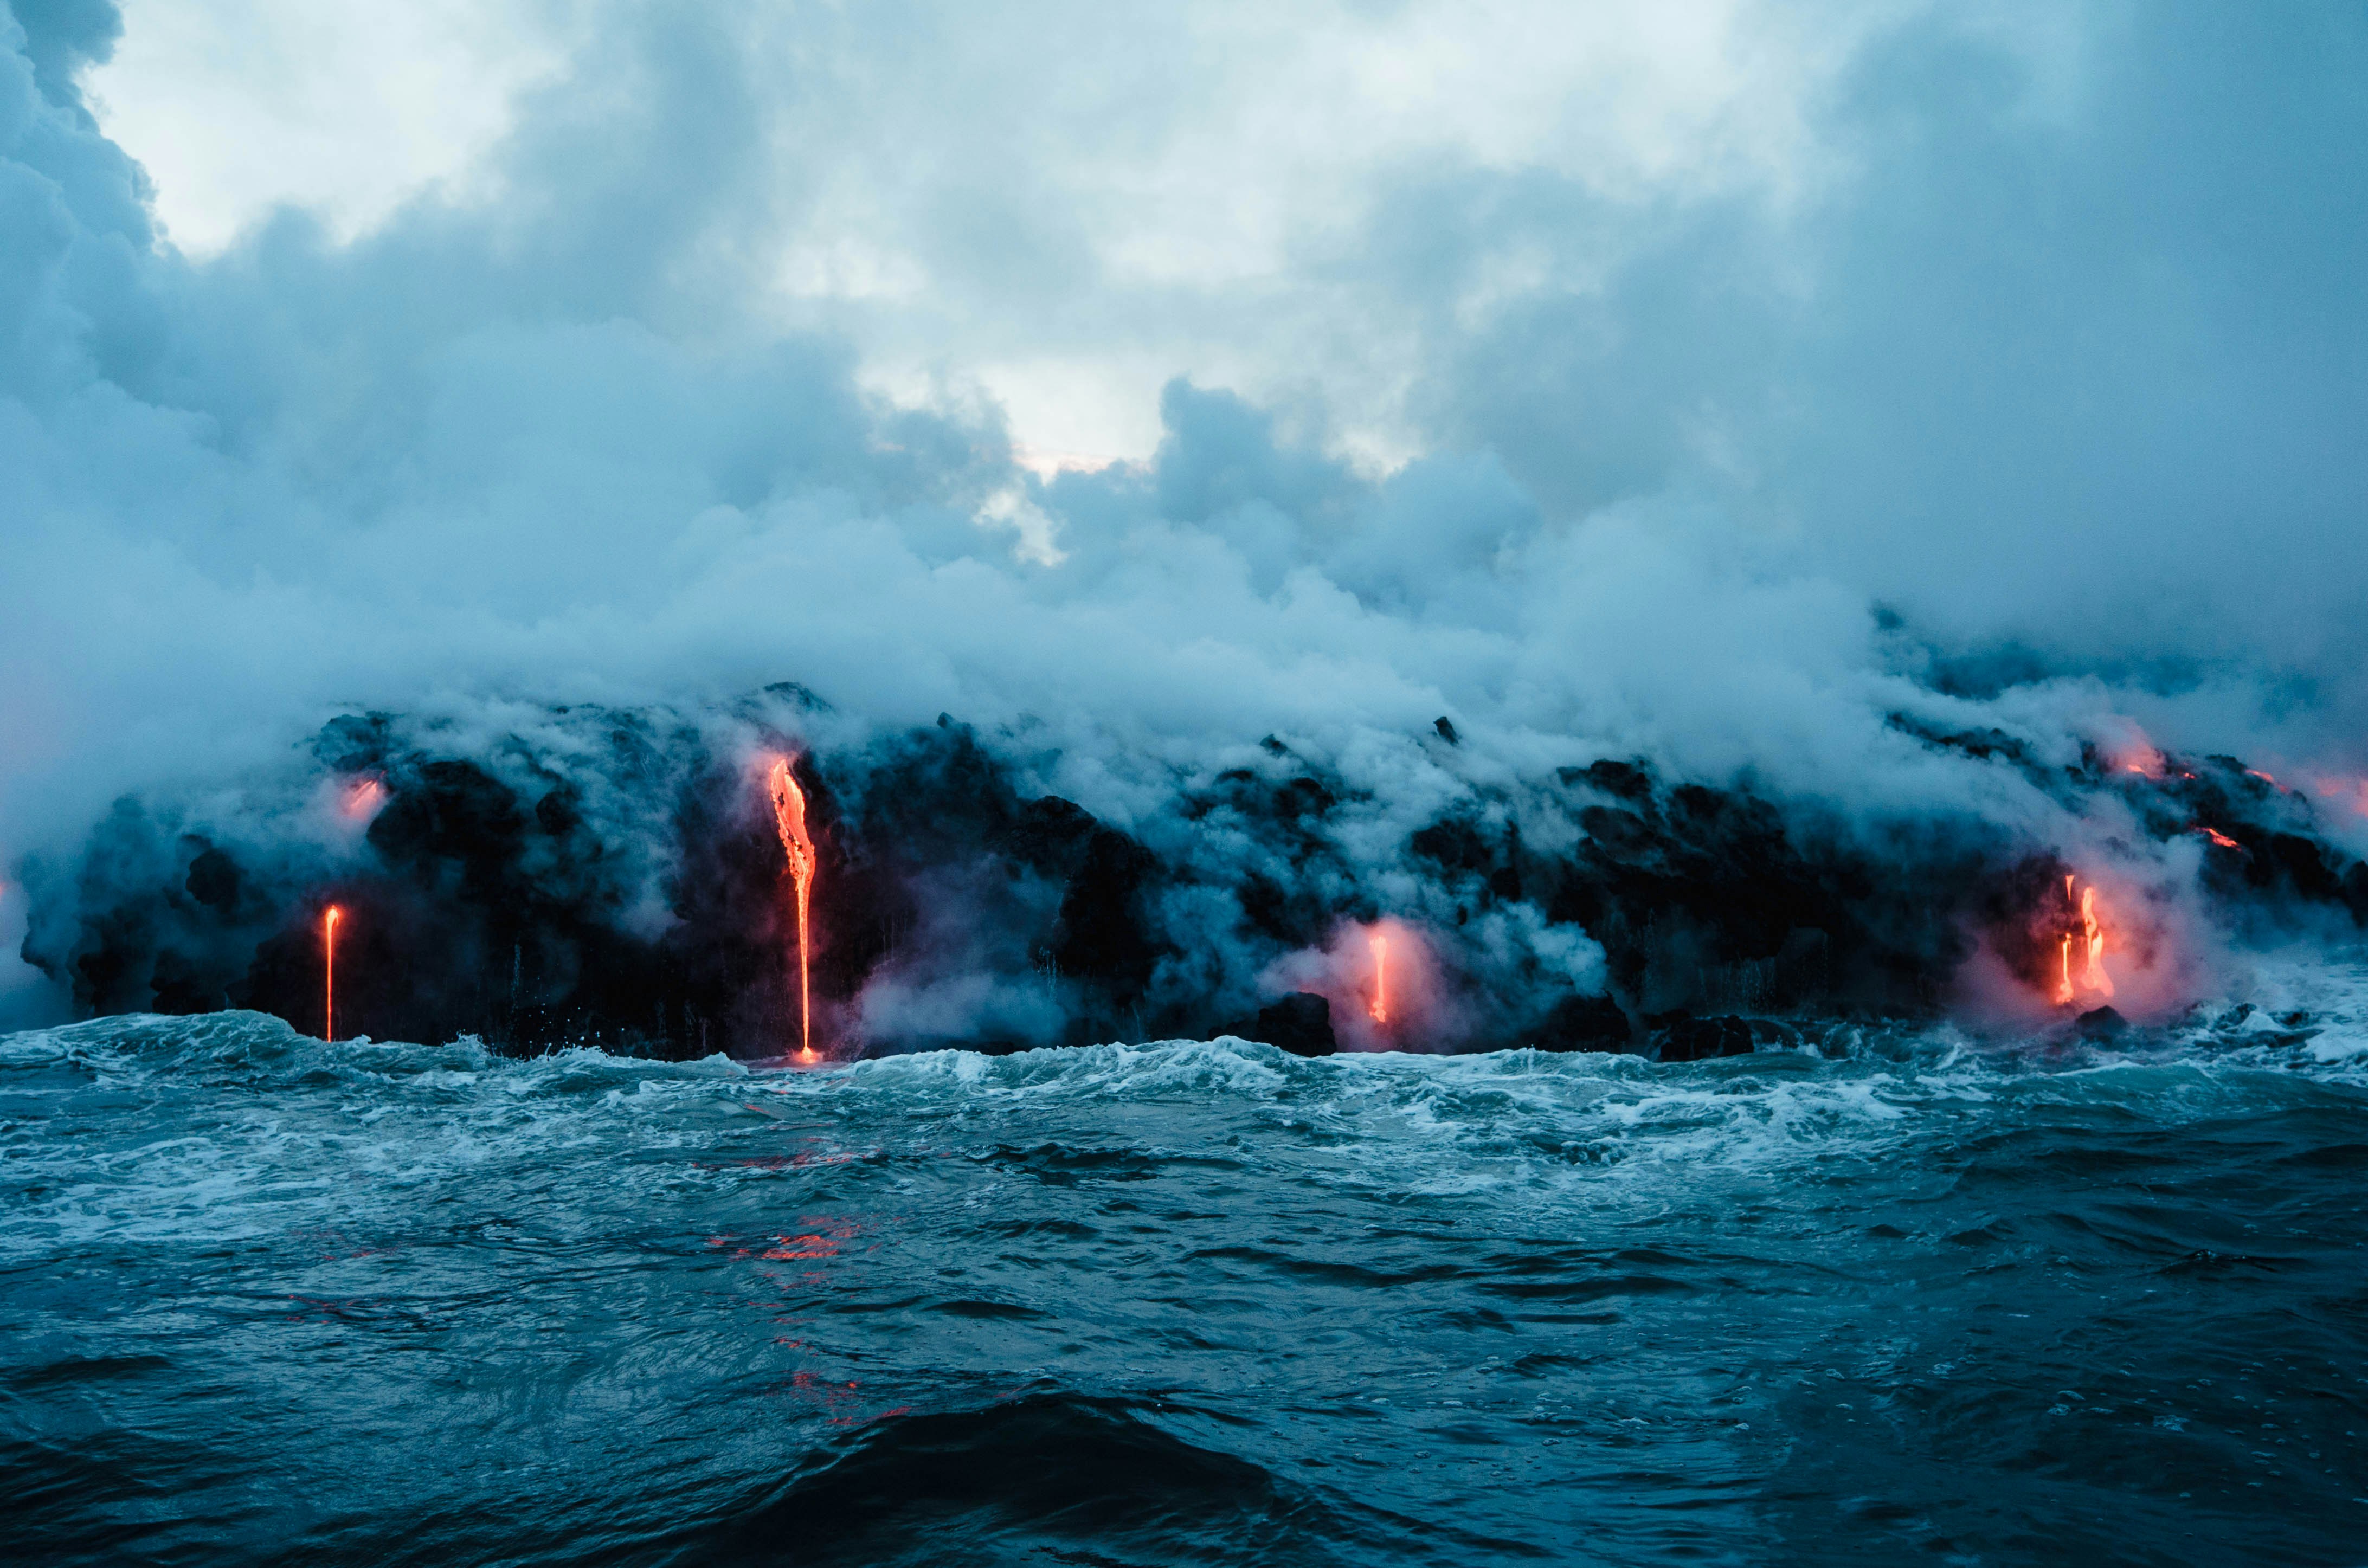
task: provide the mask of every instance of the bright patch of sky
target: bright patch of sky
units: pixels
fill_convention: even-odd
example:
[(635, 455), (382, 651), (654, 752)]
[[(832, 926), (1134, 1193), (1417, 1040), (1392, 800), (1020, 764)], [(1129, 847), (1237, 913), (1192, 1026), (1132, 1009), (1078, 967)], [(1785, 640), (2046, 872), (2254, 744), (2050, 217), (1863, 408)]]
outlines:
[[(1742, 0), (1678, 0), (1645, 7), (1543, 4), (1201, 5), (1157, 12), (1107, 6), (757, 7), (742, 17), (738, 41), (780, 90), (764, 112), (784, 218), (766, 237), (780, 321), (845, 333), (861, 350), (868, 384), (912, 400), (968, 384), (1005, 405), (1028, 463), (1042, 472), (1147, 457), (1159, 438), (1158, 388), (1178, 373), (1265, 398), (1320, 397), (1331, 445), (1370, 470), (1393, 470), (1422, 448), (1401, 403), (1421, 369), (1422, 342), (1347, 286), (1382, 190), (1406, 180), (1539, 175), (1628, 206), (1743, 191), (1792, 201), (1835, 171), (1805, 110), (1868, 31), (1914, 8), (1875, 2), (1802, 14)], [(168, 235), (191, 254), (216, 254), (283, 204), (304, 208), (348, 241), (423, 195), (467, 203), (498, 199), (486, 165), (527, 93), (565, 90), (566, 61), (584, 41), (560, 9), (514, 3), (325, 7), (298, 0), (128, 0), (121, 43), (86, 82), (103, 129), (148, 169)], [(1543, 285), (1585, 290), (1622, 259), (1622, 237), (1607, 232), (1594, 247), (1510, 245), (1462, 282), (1452, 306), (1468, 320)]]

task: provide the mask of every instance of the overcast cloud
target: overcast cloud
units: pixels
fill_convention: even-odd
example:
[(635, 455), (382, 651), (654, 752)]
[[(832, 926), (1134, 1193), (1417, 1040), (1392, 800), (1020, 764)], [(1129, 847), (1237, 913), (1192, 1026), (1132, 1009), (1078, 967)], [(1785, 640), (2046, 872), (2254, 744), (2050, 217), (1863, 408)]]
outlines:
[(2134, 716), (2164, 741), (2333, 767), (2368, 763), (2367, 309), (2358, 279), (2368, 207), (2368, 23), (2356, 7), (1769, 6), (1191, 6), (1161, 17), (1087, 6), (431, 7), (330, 26), (302, 6), (17, 0), (0, 56), (0, 856), (66, 844), (116, 792), (221, 776), (277, 755), (338, 703), (696, 699), (795, 677), (871, 723), (1035, 718), (1067, 758), (1059, 784), (1100, 813), (1144, 810), (1163, 765), (1288, 732), (1425, 804), (1446, 782), (1407, 773), (1377, 740), (1455, 714), (1485, 771), (1629, 752), (1884, 810), (1918, 801), (2038, 816), (2008, 783), (1934, 765), (1881, 722), (1898, 705), (1981, 702), (1984, 719), (2069, 738)]

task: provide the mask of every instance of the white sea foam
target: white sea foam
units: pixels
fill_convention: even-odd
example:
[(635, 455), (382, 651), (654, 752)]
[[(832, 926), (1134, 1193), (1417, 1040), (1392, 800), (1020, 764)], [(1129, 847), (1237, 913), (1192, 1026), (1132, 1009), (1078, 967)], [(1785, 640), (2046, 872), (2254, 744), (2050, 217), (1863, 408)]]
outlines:
[(0, 1075), (15, 1110), (0, 1135), (23, 1196), (0, 1221), (0, 1253), (205, 1237), (228, 1243), (328, 1224), (369, 1203), (427, 1203), (443, 1183), (510, 1178), (555, 1156), (601, 1168), (620, 1186), (820, 1181), (848, 1159), (905, 1159), (913, 1148), (1028, 1142), (1128, 1147), (1156, 1160), (1186, 1150), (1292, 1167), (1313, 1182), (1437, 1195), (1524, 1187), (1553, 1201), (1635, 1201), (1640, 1183), (1681, 1195), (1713, 1173), (1732, 1180), (1831, 1160), (1874, 1161), (1918, 1140), (2089, 1104), (2169, 1126), (2280, 1104), (2317, 1084), (2368, 1082), (2367, 987), (2356, 973), (2287, 976), (2288, 990), (2331, 1008), (2303, 1022), (2214, 1017), (2106, 1042), (1980, 1043), (1952, 1029), (1833, 1031), (1807, 1047), (1675, 1066), (1623, 1055), (1518, 1051), (1460, 1058), (1392, 1053), (1305, 1059), (1232, 1038), (985, 1055), (951, 1050), (811, 1070), (638, 1060), (582, 1046), (531, 1060), (505, 1059), (473, 1040), (441, 1045), (322, 1043), (259, 1014), (116, 1017), (0, 1038)]

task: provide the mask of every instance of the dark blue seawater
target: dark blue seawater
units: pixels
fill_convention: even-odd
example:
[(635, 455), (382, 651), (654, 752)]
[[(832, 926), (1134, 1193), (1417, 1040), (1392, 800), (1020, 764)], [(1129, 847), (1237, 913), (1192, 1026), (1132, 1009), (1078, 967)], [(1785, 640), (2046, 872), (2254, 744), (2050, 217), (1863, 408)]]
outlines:
[(521, 1062), (461, 1045), (322, 1045), (257, 1015), (114, 1019), (0, 1039), (0, 1547), (17, 1562), (717, 1563), (2363, 1563), (2368, 1542), (2368, 1035), (2342, 1021), (2294, 1030), (2249, 1021), (2087, 1047), (1831, 1029), (1817, 1048), (1673, 1067), (1600, 1055), (1298, 1059), (1239, 1041), (891, 1059), (809, 1073), (620, 1060), (583, 1050)]

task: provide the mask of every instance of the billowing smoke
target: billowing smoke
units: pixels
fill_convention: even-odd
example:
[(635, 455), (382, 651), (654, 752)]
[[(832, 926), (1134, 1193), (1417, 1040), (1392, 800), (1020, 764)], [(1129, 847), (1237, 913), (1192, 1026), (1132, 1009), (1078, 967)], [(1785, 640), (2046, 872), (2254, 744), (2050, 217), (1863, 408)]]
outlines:
[[(1052, 792), (1023, 732), (985, 737), (949, 716), (914, 731), (871, 735), (788, 684), (701, 712), (581, 708), (517, 715), (499, 735), (372, 713), (331, 721), (301, 761), (195, 801), (122, 801), (65, 864), (32, 864), (36, 915), (24, 952), (92, 1011), (259, 1008), (317, 1026), (320, 912), (333, 902), (347, 914), (343, 1015), (351, 1029), (408, 1039), (474, 1032), (518, 1050), (588, 1040), (641, 1051), (783, 1055), (800, 1038), (809, 984), (824, 1046), (838, 1054), (962, 1043), (988, 1049), (1236, 1032), (1303, 1048), (1618, 1048), (1646, 1028), (1681, 1040), (1697, 1014), (2023, 1015), (2077, 1003), (2159, 1017), (2211, 989), (2220, 944), (2241, 934), (2293, 936), (2298, 922), (2368, 923), (2368, 869), (2316, 836), (2310, 804), (2226, 758), (2118, 765), (2091, 746), (2071, 766), (2038, 765), (2003, 731), (1916, 739), (1975, 773), (2002, 767), (2062, 801), (2061, 830), (2115, 829), (2066, 860), (2043, 839), (1968, 811), (1849, 818), (1805, 802), (1658, 778), (1646, 763), (1606, 758), (1528, 778), (1466, 757), (1450, 718), (1356, 763), (1307, 756), (1281, 738), (1169, 772), (1160, 796), (1120, 823)], [(822, 896), (805, 976), (766, 778), (787, 757), (805, 799)], [(1403, 783), (1429, 777), (1432, 816), (1409, 812)], [(2100, 965), (2109, 928), (2118, 983)]]
[[(2111, 916), (2118, 1009), (2157, 1017), (2228, 985), (2234, 950), (2349, 929), (2368, 912), (2361, 631), (2363, 311), (2348, 278), (2362, 209), (2356, 17), (2294, 28), (2098, 13), (2027, 39), (1928, 15), (1827, 17), (1836, 50), (1787, 99), (1815, 157), (1789, 173), (1615, 190), (1558, 165), (1413, 142), (1360, 164), (1357, 201), (1313, 204), (1289, 245), (1292, 306), (1231, 274), (1192, 295), (1130, 275), (1061, 153), (1036, 146), (1009, 187), (916, 187), (855, 237), (928, 264), (939, 303), (786, 310), (776, 268), (832, 235), (858, 147), (881, 40), (712, 17), (617, 11), (523, 100), (478, 189), (427, 193), (350, 242), (287, 210), (202, 260), (158, 234), (145, 175), (97, 125), (80, 85), (119, 30), (108, 6), (18, 4), (0, 43), (0, 527), (8, 540), (0, 648), (2, 915), (23, 934), (9, 1015), (251, 1006), (317, 1025), (317, 913), (343, 904), (339, 1017), (367, 1033), (770, 1054), (796, 1034), (780, 846), (763, 806), (762, 759), (794, 755), (815, 830), (817, 1036), (869, 1049), (1244, 1031), (1435, 1048), (1609, 1043), (1704, 1017), (1848, 1010), (2047, 1014), (2089, 889)], [(888, 315), (920, 321), (950, 301), (1033, 324), (1058, 359), (1079, 315), (1167, 363), (1156, 451), (1091, 469), (1023, 462), (1002, 403), (954, 368), (894, 398), (870, 372)], [(953, 95), (967, 118), (893, 126), (898, 142), (960, 148), (1011, 118)], [(1397, 1035), (1367, 1016), (1371, 931), (1396, 932)]]

